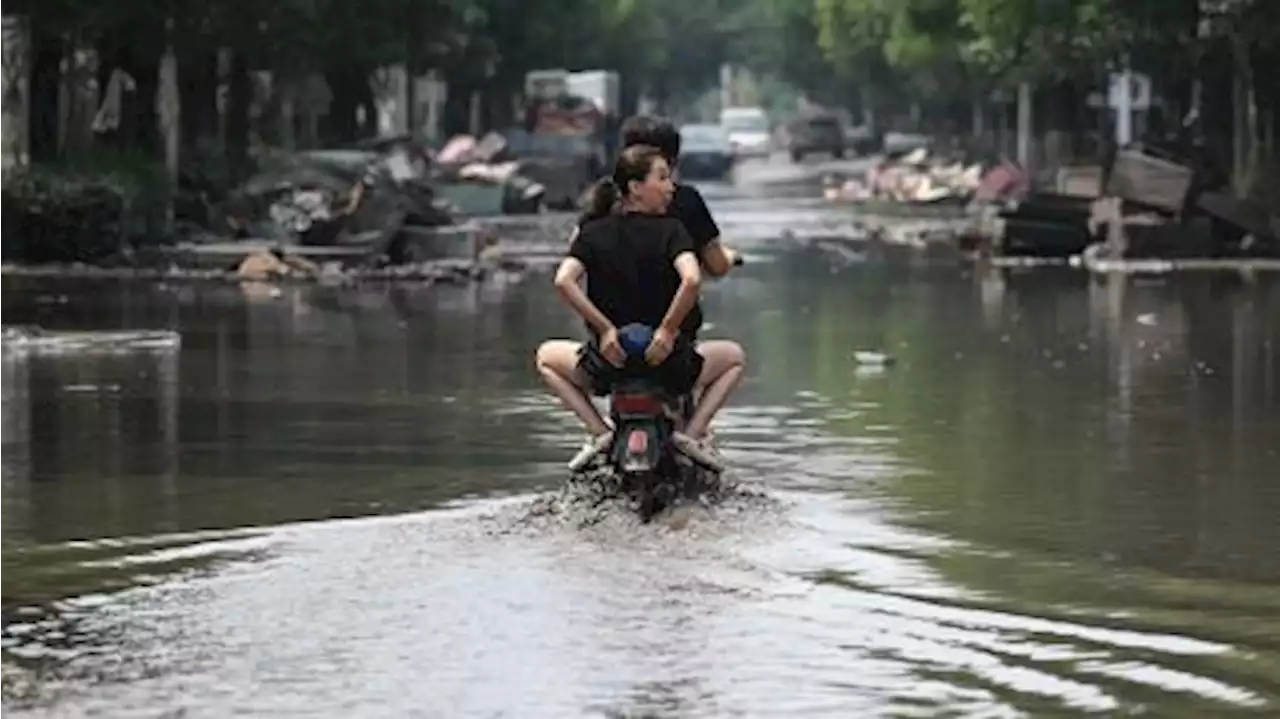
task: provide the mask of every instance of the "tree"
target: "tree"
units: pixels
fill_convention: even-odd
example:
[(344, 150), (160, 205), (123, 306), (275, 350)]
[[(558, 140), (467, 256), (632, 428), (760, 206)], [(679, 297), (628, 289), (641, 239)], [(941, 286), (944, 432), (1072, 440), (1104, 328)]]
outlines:
[(817, 6), (815, 0), (753, 0), (726, 21), (725, 26), (731, 37), (726, 50), (728, 57), (762, 75), (773, 74), (794, 85), (817, 100), (840, 104), (847, 100), (843, 95), (845, 89), (833, 74), (833, 66), (820, 45)]

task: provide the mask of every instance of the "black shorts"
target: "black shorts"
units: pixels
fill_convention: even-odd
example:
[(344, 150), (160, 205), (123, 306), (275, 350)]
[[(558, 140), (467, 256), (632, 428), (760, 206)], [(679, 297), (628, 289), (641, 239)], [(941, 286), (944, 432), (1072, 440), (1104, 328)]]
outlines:
[(618, 381), (627, 378), (653, 377), (672, 396), (681, 396), (692, 391), (702, 371), (704, 359), (696, 350), (694, 342), (690, 340), (677, 341), (671, 353), (664, 362), (656, 367), (651, 367), (641, 359), (629, 359), (625, 367), (619, 368), (611, 364), (600, 352), (597, 340), (593, 339), (583, 343), (579, 351), (577, 367), (587, 379), (593, 394), (597, 396), (607, 396)]

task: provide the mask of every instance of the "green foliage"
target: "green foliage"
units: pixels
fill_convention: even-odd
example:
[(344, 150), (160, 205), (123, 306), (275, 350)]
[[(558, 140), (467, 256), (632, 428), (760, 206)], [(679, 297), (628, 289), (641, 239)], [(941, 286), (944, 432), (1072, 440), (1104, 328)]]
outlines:
[[(345, 0), (172, 0), (179, 64), (196, 61), (211, 48), (230, 47), (250, 56), (252, 66), (284, 73), (323, 72), (370, 73), (380, 65), (404, 61), (419, 69), (440, 68), (451, 81), (514, 91), (531, 68), (615, 68), (630, 89), (689, 104), (716, 83), (718, 67), (728, 61), (783, 80), (819, 99), (837, 103), (902, 96), (944, 102), (972, 96), (1020, 80), (1042, 81), (1095, 74), (1127, 58), (1153, 72), (1170, 63), (1188, 66), (1194, 56), (1199, 0), (701, 0), (369, 0), (356, 4)], [(137, 31), (157, 24), (156, 5), (138, 0), (94, 4), (85, 0), (16, 0), (9, 10), (39, 18), (43, 26), (63, 29), (87, 41), (119, 33), (156, 46), (164, 33)], [(1217, 25), (1251, 47), (1268, 47), (1280, 39), (1280, 3), (1240, 0), (1225, 3)]]
[(120, 242), (120, 224), (134, 188), (119, 175), (74, 174), (42, 168), (6, 172), (0, 199), (4, 220), (4, 255), (7, 260), (46, 262), (97, 261), (116, 251)]

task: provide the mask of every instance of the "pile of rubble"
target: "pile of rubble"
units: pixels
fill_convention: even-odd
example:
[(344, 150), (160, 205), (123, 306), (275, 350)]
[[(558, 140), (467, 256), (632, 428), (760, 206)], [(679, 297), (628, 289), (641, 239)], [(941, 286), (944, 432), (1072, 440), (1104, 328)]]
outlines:
[(450, 139), (436, 156), (437, 181), (458, 212), (465, 215), (496, 214), (523, 214), (540, 212), (547, 192), (547, 187), (524, 174), (524, 163), (512, 157), (507, 139), (501, 134), (491, 132), (479, 141), (469, 135), (459, 135)]
[[(501, 133), (491, 132), (479, 141), (468, 135), (454, 136), (436, 156), (438, 186), (460, 206), (461, 215), (527, 214), (551, 210), (572, 210), (577, 208), (582, 194), (604, 171), (602, 148), (590, 136), (533, 132), (518, 128), (512, 128)], [(476, 191), (488, 188), (488, 193)]]
[[(525, 175), (523, 161), (512, 159), (507, 137), (493, 132), (478, 142), (468, 136), (455, 137), (437, 154), (409, 137), (379, 138), (350, 149), (309, 151), (272, 156), (263, 163), (263, 169), (235, 190), (227, 203), (226, 223), (233, 241), (227, 242), (215, 232), (206, 233), (199, 241), (182, 243), (169, 253), (175, 263), (189, 267), (227, 267), (234, 256), (233, 273), (251, 279), (313, 278), (341, 274), (364, 277), (377, 276), (440, 279), (439, 259), (477, 263), (489, 249), (484, 229), (467, 218), (475, 216), (542, 212), (547, 187)], [(318, 259), (328, 270), (302, 266), (308, 259)], [(496, 199), (486, 204), (483, 194)]]
[(234, 190), (228, 200), (225, 219), (232, 238), (265, 240), (305, 246), (366, 246), (371, 255), (396, 261), (397, 240), (408, 227), (436, 228), (454, 223), (449, 203), (437, 197), (429, 152), (408, 138), (381, 139), (354, 149), (316, 150), (277, 155), (263, 159), (261, 170)]
[[(4, 274), (163, 278), (237, 277), (247, 279), (323, 278), (344, 275), (354, 277), (413, 277), (436, 280), (458, 274), (440, 261), (480, 266), (495, 251), (493, 235), (502, 215), (540, 213), (556, 203), (575, 208), (583, 187), (591, 182), (598, 159), (590, 143), (578, 137), (528, 139), (523, 129), (481, 138), (455, 137), (438, 154), (409, 136), (375, 138), (350, 147), (289, 152), (267, 151), (255, 158), (256, 171), (240, 184), (199, 185), (198, 202), (151, 206), (138, 188), (113, 184), (114, 178), (83, 178), (39, 171), (5, 175), (4, 207), (6, 232)], [(491, 207), (468, 205), (459, 188), (484, 191), (497, 198)], [(167, 212), (169, 221), (140, 234), (141, 221)], [(567, 150), (563, 157), (537, 158), (537, 152)], [(562, 171), (559, 161), (580, 166), (576, 172)], [(192, 191), (192, 183), (184, 180), (181, 190)]]
[(1039, 257), (1084, 257), (1096, 265), (1098, 260), (1117, 262), (1146, 259), (1224, 261), (1280, 259), (1280, 220), (1257, 203), (1237, 197), (1229, 190), (1227, 177), (1191, 147), (1133, 145), (1120, 150), (1099, 168), (1070, 168), (1059, 172), (1054, 187), (1030, 192), (999, 210), (998, 254)]
[(1099, 195), (1091, 204), (1088, 222), (1091, 234), (1103, 241), (1103, 255), (1112, 259), (1149, 258), (1280, 258), (1280, 219), (1257, 202), (1238, 197), (1230, 191), (1225, 173), (1219, 172), (1192, 151), (1150, 145), (1136, 146), (1119, 151), (1107, 169)]
[(918, 148), (896, 159), (885, 157), (877, 159), (868, 169), (863, 178), (830, 177), (825, 184), (824, 195), (828, 200), (852, 202), (883, 200), (902, 203), (935, 203), (942, 202), (963, 203), (972, 198), (982, 184), (985, 169), (981, 163), (967, 163), (962, 160), (933, 154), (926, 148)]
[(539, 213), (549, 208), (576, 207), (582, 189), (593, 179), (591, 166), (569, 173), (560, 164), (585, 164), (574, 153), (574, 138), (526, 138), (522, 130), (505, 133), (491, 132), (479, 140), (469, 135), (454, 136), (436, 153), (406, 136), (371, 140), (352, 149), (315, 150), (271, 156), (262, 161), (262, 169), (230, 194), (225, 220), (232, 237), (291, 242), (302, 245), (369, 245), (374, 254), (391, 254), (395, 235), (406, 227), (441, 227), (469, 217)]
[(1036, 182), (1025, 169), (1005, 159), (995, 164), (969, 163), (918, 148), (895, 160), (886, 158), (876, 161), (862, 178), (830, 177), (823, 191), (828, 201), (857, 203), (864, 208), (884, 203), (878, 214), (894, 214), (886, 209), (900, 206), (916, 216), (927, 206), (952, 206), (970, 218), (952, 229), (958, 244), (973, 244), (975, 249), (1006, 257), (1065, 259), (1083, 257), (1095, 264), (1139, 259), (1280, 260), (1280, 220), (1259, 204), (1231, 194), (1225, 173), (1216, 171), (1203, 152), (1183, 142), (1135, 144), (1117, 151), (1099, 167), (1065, 168)]

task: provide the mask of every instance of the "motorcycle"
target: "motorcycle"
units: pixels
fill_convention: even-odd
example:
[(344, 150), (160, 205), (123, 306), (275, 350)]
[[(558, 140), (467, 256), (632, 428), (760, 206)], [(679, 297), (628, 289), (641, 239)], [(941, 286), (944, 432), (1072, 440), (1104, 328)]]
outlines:
[[(672, 433), (683, 427), (693, 413), (694, 399), (691, 393), (675, 396), (666, 391), (643, 357), (653, 338), (653, 328), (639, 324), (631, 324), (618, 329), (618, 337), (626, 358), (622, 376), (612, 387), (609, 400), (610, 414), (615, 431), (611, 444), (601, 455), (610, 473), (620, 481), (623, 492), (630, 497), (642, 519), (647, 521), (682, 498), (695, 498), (710, 489), (719, 481), (719, 473), (680, 452), (671, 441)], [(741, 255), (734, 257), (733, 265), (738, 268), (744, 264)]]
[(615, 430), (612, 443), (601, 455), (604, 463), (636, 506), (642, 519), (648, 520), (683, 497), (697, 496), (707, 482), (716, 478), (716, 473), (681, 453), (671, 442), (672, 433), (682, 427), (692, 414), (693, 398), (691, 394), (674, 396), (665, 390), (643, 358), (653, 335), (653, 329), (643, 325), (628, 325), (618, 330), (619, 339), (626, 356), (622, 377), (614, 384), (609, 397), (610, 414)]

